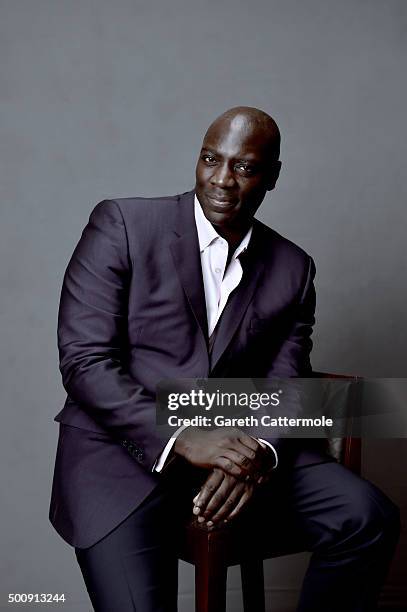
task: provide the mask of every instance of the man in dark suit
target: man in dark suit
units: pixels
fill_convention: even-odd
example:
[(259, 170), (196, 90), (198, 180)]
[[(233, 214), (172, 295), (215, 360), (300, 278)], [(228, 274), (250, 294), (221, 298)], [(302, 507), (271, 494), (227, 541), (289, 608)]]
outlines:
[(58, 329), (61, 374), (68, 396), (62, 411), (56, 416), (60, 429), (49, 518), (58, 532), (74, 548), (94, 609), (100, 612), (166, 612), (176, 610), (177, 562), (174, 553), (177, 530), (191, 511), (210, 526), (233, 519), (244, 509), (271, 527), (261, 538), (274, 538), (284, 518), (285, 531), (314, 553), (304, 583), (298, 609), (304, 612), (344, 610), (356, 612), (373, 609), (398, 538), (398, 508), (375, 486), (338, 465), (312, 443), (275, 438), (260, 439), (235, 429), (202, 432), (190, 427), (178, 430), (169, 440), (160, 438), (155, 422), (156, 385), (161, 379), (307, 376), (311, 371), (309, 358), (315, 303), (313, 260), (304, 251), (253, 217), (268, 191), (273, 190), (280, 171), (278, 126), (265, 112), (249, 107), (236, 107), (217, 118), (206, 133), (197, 165), (195, 190), (180, 195), (160, 198), (131, 198), (103, 201), (95, 207), (67, 268), (62, 289)]

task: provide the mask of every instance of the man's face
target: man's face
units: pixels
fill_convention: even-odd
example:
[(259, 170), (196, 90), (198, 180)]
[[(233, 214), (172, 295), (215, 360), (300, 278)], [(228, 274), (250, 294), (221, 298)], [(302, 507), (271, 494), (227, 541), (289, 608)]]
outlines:
[(264, 198), (266, 191), (273, 189), (280, 169), (280, 162), (273, 160), (272, 143), (262, 130), (245, 117), (237, 116), (231, 120), (224, 120), (212, 125), (205, 136), (196, 168), (196, 193), (205, 215), (210, 222), (221, 229), (237, 229), (247, 227)]

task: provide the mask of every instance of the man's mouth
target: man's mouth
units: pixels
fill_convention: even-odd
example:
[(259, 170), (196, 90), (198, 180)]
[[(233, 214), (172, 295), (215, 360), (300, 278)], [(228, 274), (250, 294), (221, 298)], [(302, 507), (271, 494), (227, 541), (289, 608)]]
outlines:
[(214, 208), (218, 208), (222, 210), (225, 210), (231, 208), (235, 206), (236, 202), (234, 199), (227, 198), (220, 196), (215, 196), (207, 195), (208, 199), (209, 199), (211, 204)]

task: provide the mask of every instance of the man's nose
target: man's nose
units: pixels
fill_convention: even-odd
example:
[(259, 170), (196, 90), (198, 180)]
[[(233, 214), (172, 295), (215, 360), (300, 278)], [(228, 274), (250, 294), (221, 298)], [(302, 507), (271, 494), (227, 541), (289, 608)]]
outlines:
[(234, 176), (229, 167), (227, 163), (221, 164), (216, 168), (216, 170), (212, 176), (211, 182), (216, 185), (220, 187), (225, 187), (225, 188), (234, 186), (235, 182)]

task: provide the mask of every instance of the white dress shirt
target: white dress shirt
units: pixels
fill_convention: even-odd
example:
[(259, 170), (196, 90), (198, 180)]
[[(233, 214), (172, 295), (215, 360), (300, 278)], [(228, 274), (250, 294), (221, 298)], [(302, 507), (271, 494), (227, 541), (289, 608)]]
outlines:
[[(246, 250), (251, 238), (252, 226), (248, 231), (234, 252), (228, 266), (225, 271), (228, 255), (228, 242), (218, 234), (213, 226), (205, 216), (196, 195), (195, 194), (194, 207), (194, 212), (199, 244), (208, 324), (208, 336), (212, 334), (231, 293), (239, 284), (243, 275), (242, 267), (238, 258), (241, 253)], [(153, 471), (161, 471), (177, 437), (186, 426), (181, 426), (173, 435), (158, 458), (153, 467)], [(277, 468), (278, 460), (277, 453), (273, 446), (265, 440), (259, 439), (261, 443), (265, 444), (273, 450), (276, 462), (273, 469)]]

